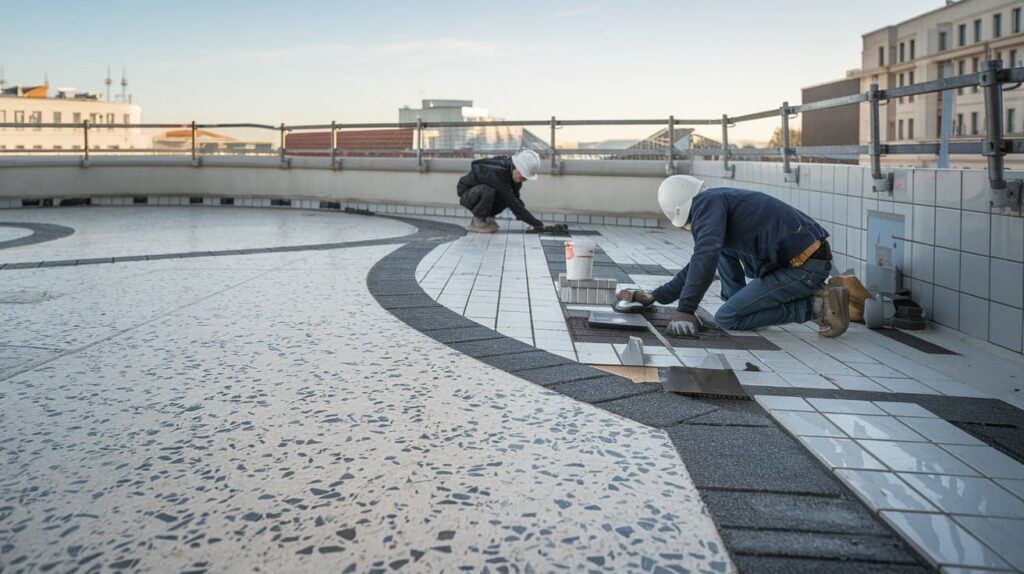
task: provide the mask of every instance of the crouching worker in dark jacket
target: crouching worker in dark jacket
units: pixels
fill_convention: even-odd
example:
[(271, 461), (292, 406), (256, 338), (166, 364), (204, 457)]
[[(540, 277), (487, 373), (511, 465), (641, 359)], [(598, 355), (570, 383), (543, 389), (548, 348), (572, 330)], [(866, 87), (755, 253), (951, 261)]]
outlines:
[(520, 192), (523, 180), (536, 180), (540, 161), (538, 154), (531, 150), (523, 150), (511, 157), (502, 156), (472, 161), (470, 172), (458, 180), (457, 191), (461, 205), (473, 213), (473, 220), (467, 231), (482, 233), (492, 233), (498, 229), (494, 217), (506, 209), (510, 209), (517, 218), (536, 229), (543, 228), (543, 223), (531, 214), (520, 198)]
[(659, 186), (659, 204), (673, 225), (691, 229), (694, 243), (693, 254), (687, 266), (671, 280), (650, 293), (624, 290), (619, 293), (619, 299), (650, 305), (656, 302), (664, 304), (679, 301), (668, 330), (671, 335), (695, 336), (700, 328), (700, 322), (694, 314), (718, 271), (724, 303), (714, 316), (719, 327), (732, 330), (751, 330), (759, 327), (788, 323), (817, 322), (821, 336), (836, 337), (847, 331), (849, 295), (845, 288), (823, 286), (830, 273), (832, 257), (827, 240), (829, 234), (810, 217), (792, 206), (761, 192), (730, 188), (715, 188), (702, 191), (703, 181), (690, 176), (671, 176)]

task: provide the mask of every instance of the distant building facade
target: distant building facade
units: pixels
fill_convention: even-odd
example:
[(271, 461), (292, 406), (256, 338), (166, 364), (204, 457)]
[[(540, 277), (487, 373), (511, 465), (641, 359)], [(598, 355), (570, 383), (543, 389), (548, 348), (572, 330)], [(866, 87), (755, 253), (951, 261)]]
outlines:
[[(470, 126), (466, 127), (440, 127), (423, 129), (422, 149), (452, 150), (457, 151), (511, 151), (522, 149), (548, 150), (548, 142), (522, 127), (512, 126)], [(414, 123), (420, 120), (427, 123), (434, 122), (468, 122), (499, 121), (503, 118), (489, 116), (486, 108), (474, 107), (472, 100), (456, 100), (424, 99), (420, 108), (403, 107), (399, 111), (399, 121), (405, 123)]]
[[(885, 89), (979, 71), (981, 62), (991, 59), (1002, 59), (1004, 68), (1021, 66), (1024, 62), (1024, 4), (1018, 0), (958, 0), (916, 17), (863, 35), (862, 68), (856, 75), (860, 82), (860, 91), (865, 93), (873, 82)], [(902, 98), (882, 107), (881, 139), (892, 143), (932, 143), (939, 140), (942, 94), (928, 94)], [(983, 94), (975, 87), (953, 92), (952, 141), (976, 141), (984, 136), (986, 123)], [(1024, 130), (1024, 90), (1004, 91), (1004, 130), (1007, 137), (1020, 137)], [(934, 167), (937, 159), (932, 155), (883, 157), (884, 164), (914, 167)], [(867, 104), (860, 104), (859, 141), (863, 145), (869, 141), (870, 118)], [(984, 167), (985, 161), (981, 155), (951, 157), (951, 167)], [(1007, 156), (1007, 165), (1024, 168), (1024, 160), (1019, 156)]]
[[(54, 96), (49, 96), (49, 85), (31, 86), (18, 85), (0, 90), (0, 123), (55, 124), (67, 124), (69, 127), (46, 128), (40, 127), (0, 128), (0, 151), (18, 150), (33, 151), (47, 150), (56, 152), (82, 150), (84, 143), (82, 125), (86, 120), (91, 124), (137, 124), (142, 122), (142, 111), (139, 105), (128, 102), (102, 101), (98, 93), (78, 93), (72, 88), (60, 88)], [(89, 129), (89, 149), (100, 150), (146, 149), (151, 140), (138, 128), (103, 128)]]
[[(858, 145), (860, 141), (860, 107), (852, 105), (803, 113), (801, 118), (802, 146), (823, 146)], [(802, 104), (810, 103), (853, 94), (860, 92), (861, 81), (857, 76), (821, 84), (802, 89)]]

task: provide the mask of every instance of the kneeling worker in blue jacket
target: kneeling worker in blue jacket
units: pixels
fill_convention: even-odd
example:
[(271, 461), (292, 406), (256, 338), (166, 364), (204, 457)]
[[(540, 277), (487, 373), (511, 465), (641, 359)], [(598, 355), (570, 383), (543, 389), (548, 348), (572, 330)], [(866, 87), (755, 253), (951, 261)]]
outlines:
[(659, 187), (658, 202), (674, 226), (689, 228), (693, 234), (694, 250), (689, 263), (673, 279), (651, 292), (625, 290), (618, 292), (619, 299), (645, 304), (679, 302), (668, 328), (670, 335), (693, 336), (699, 332), (700, 322), (694, 314), (718, 271), (721, 282), (721, 297), (725, 302), (714, 316), (718, 326), (730, 330), (751, 330), (759, 327), (789, 323), (817, 322), (821, 336), (836, 337), (847, 331), (849, 295), (845, 288), (823, 286), (830, 273), (832, 257), (827, 239), (829, 234), (810, 217), (792, 206), (761, 192), (730, 188), (703, 189), (703, 182), (691, 176), (680, 175), (667, 178)]

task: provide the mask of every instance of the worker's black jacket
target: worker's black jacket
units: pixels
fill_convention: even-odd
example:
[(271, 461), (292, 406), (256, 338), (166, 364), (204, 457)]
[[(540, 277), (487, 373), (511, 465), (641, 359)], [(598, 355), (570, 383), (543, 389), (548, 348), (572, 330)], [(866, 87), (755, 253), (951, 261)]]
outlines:
[(518, 219), (536, 228), (543, 225), (526, 207), (520, 198), (521, 183), (514, 182), (512, 178), (512, 172), (514, 168), (511, 157), (506, 155), (472, 161), (469, 172), (458, 180), (457, 191), (460, 198), (471, 189), (479, 185), (485, 185), (494, 189), (496, 193), (490, 215), (494, 216), (509, 208)]

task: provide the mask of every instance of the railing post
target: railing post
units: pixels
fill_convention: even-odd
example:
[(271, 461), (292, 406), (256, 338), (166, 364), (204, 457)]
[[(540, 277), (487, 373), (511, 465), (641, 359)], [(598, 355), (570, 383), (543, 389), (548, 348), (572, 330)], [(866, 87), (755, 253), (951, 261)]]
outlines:
[(337, 165), (336, 154), (337, 132), (338, 130), (336, 122), (332, 120), (331, 124), (330, 141), (330, 161), (332, 169), (336, 169)]
[(727, 178), (733, 178), (735, 174), (735, 166), (730, 165), (729, 160), (730, 154), (728, 140), (728, 127), (729, 123), (727, 114), (723, 114), (722, 119), (722, 158), (723, 176)]
[(1022, 183), (1020, 180), (1009, 182), (1004, 177), (1004, 161), (1005, 149), (1003, 139), (1003, 101), (1002, 94), (1003, 88), (999, 78), (1002, 67), (1002, 60), (987, 60), (982, 62), (979, 84), (984, 94), (986, 125), (985, 139), (982, 143), (982, 154), (987, 158), (989, 175), (990, 193), (990, 206), (995, 207), (1005, 207), (1020, 208)]
[(285, 167), (286, 163), (286, 150), (285, 146), (286, 142), (286, 135), (285, 124), (282, 122), (279, 129), (280, 134), (279, 137), (279, 148), (281, 167)]
[(417, 118), (416, 135), (416, 153), (417, 167), (420, 172), (424, 171), (422, 138), (423, 126), (422, 118)]
[(550, 161), (551, 173), (554, 174), (558, 173), (558, 161), (556, 147), (556, 132), (557, 122), (555, 116), (551, 116), (550, 123), (550, 141), (551, 157)]
[[(951, 136), (952, 127), (951, 125), (954, 102), (956, 91), (952, 89), (948, 89), (941, 92), (942, 103), (940, 117), (940, 131), (939, 154), (937, 163), (937, 167), (941, 169), (948, 169), (949, 165), (949, 140)], [(954, 75), (952, 62), (946, 62), (940, 69), (940, 77), (943, 78), (949, 77)]]
[(674, 160), (675, 152), (674, 144), (675, 142), (675, 124), (674, 115), (669, 117), (667, 136), (668, 135), (667, 155), (666, 174), (669, 175), (674, 175), (676, 172)]
[(89, 141), (89, 120), (87, 119), (83, 121), (83, 125), (84, 153), (82, 163), (83, 166), (88, 166), (90, 160)]
[(198, 166), (197, 147), (197, 131), (196, 122), (193, 120), (191, 123), (191, 163), (193, 167)]
[(872, 83), (869, 90), (870, 114), (870, 130), (869, 153), (873, 183), (872, 188), (874, 192), (892, 192), (893, 186), (893, 173), (883, 174), (881, 170), (881, 156), (884, 151), (884, 147), (881, 143), (880, 136), (880, 100), (884, 96), (877, 83)]
[(788, 101), (785, 101), (780, 109), (781, 119), (781, 127), (780, 150), (782, 165), (783, 178), (786, 183), (799, 183), (799, 166), (794, 170), (790, 164), (790, 156), (791, 152), (789, 122), (790, 109), (788, 105)]

